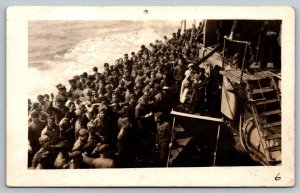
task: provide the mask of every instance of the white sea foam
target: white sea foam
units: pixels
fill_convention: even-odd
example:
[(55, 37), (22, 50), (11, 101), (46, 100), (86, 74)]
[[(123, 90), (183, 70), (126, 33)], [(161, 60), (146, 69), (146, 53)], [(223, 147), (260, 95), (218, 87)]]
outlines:
[[(128, 22), (119, 22), (110, 29), (108, 24), (102, 29), (98, 29), (101, 24), (95, 27), (93, 26), (88, 29), (89, 23), (84, 23), (85, 28), (79, 29), (77, 25), (76, 30), (81, 30), (82, 34), (78, 32), (72, 32), (74, 24), (70, 25), (69, 29), (67, 25), (61, 25), (61, 32), (57, 24), (55, 31), (51, 34), (51, 25), (44, 25), (50, 29), (48, 31), (44, 29), (40, 33), (36, 31), (34, 24), (32, 24), (30, 29), (32, 33), (29, 39), (34, 47), (29, 50), (29, 64), (28, 73), (29, 77), (28, 84), (28, 97), (35, 101), (38, 94), (48, 94), (57, 92), (55, 85), (62, 82), (69, 89), (68, 79), (74, 76), (82, 74), (83, 72), (92, 73), (92, 69), (95, 65), (101, 71), (105, 62), (113, 65), (117, 58), (123, 57), (124, 53), (129, 53), (133, 51), (137, 52), (142, 44), (148, 46), (157, 39), (162, 40), (164, 35), (171, 37), (172, 32), (176, 32), (181, 21), (171, 21), (165, 22), (159, 21), (154, 21), (144, 22), (140, 28), (139, 22)], [(39, 45), (40, 37), (48, 39), (43, 41), (43, 45)], [(34, 66), (30, 66), (37, 61), (42, 65)], [(83, 30), (87, 27), (88, 31)], [(95, 23), (90, 24), (95, 26)], [(57, 43), (57, 49), (55, 46)], [(96, 30), (96, 32), (91, 30)], [(90, 35), (85, 33), (90, 33)]]

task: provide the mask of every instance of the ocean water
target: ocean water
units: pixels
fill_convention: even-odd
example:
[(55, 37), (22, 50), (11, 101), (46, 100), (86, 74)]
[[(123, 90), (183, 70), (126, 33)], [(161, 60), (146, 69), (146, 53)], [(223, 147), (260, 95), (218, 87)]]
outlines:
[(29, 77), (28, 84), (28, 96), (32, 101), (36, 101), (37, 94), (44, 94), (57, 93), (56, 84), (61, 83), (69, 88), (68, 80), (74, 76), (82, 74), (83, 72), (92, 73), (92, 68), (96, 65), (101, 72), (104, 63), (114, 64), (115, 60), (121, 57), (126, 53), (130, 54), (131, 50), (137, 52), (142, 44), (148, 47), (150, 43), (156, 40), (162, 40), (165, 34), (169, 39), (174, 31), (175, 33), (182, 23), (179, 21), (138, 21), (30, 21), (28, 24), (28, 71)]

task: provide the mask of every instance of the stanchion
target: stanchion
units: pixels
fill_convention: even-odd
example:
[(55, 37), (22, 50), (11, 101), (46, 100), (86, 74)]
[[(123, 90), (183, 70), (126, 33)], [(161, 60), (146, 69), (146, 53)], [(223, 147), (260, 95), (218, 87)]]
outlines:
[(174, 136), (173, 138), (174, 134), (175, 122), (175, 120), (176, 119), (174, 115), (172, 126), (171, 138), (169, 148), (168, 156), (167, 160), (167, 164), (166, 167), (169, 167), (170, 156), (171, 152), (172, 144), (171, 146)]
[[(218, 127), (217, 136), (216, 140), (216, 144), (214, 154), (213, 166), (216, 166), (217, 150), (218, 150), (218, 143), (220, 135), (221, 124), (219, 124)], [(222, 119), (223, 121), (223, 118)]]

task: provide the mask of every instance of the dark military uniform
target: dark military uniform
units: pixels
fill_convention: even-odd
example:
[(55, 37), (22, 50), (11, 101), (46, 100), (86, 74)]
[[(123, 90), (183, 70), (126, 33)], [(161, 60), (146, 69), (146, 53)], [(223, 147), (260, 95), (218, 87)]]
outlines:
[(274, 66), (274, 67), (279, 68), (281, 67), (281, 59), (280, 46), (278, 41), (280, 30), (280, 21), (265, 21), (261, 29), (261, 68), (266, 68), (268, 62), (273, 62)]
[(31, 122), (28, 127), (28, 137), (30, 144), (30, 145), (32, 149), (32, 153), (35, 154), (40, 148), (41, 147), (39, 142), (39, 138), (44, 127), (45, 127), (45, 123), (40, 121), (36, 121), (38, 122)]
[(148, 105), (144, 105), (138, 104), (135, 109), (135, 117), (138, 123), (139, 128), (137, 133), (139, 142), (140, 142), (140, 151), (142, 151), (144, 153), (151, 148), (152, 144), (151, 143), (153, 138), (153, 141), (155, 140), (155, 136), (153, 137), (153, 129), (155, 128), (153, 116), (144, 116), (151, 112), (150, 106)]
[(171, 133), (172, 133), (171, 129), (171, 125), (170, 123), (165, 121), (166, 122), (164, 122), (160, 124), (158, 122), (157, 127), (157, 136), (156, 141), (158, 145), (159, 143), (160, 149), (160, 159), (164, 160), (165, 161), (167, 159), (169, 147), (169, 144), (171, 140)]

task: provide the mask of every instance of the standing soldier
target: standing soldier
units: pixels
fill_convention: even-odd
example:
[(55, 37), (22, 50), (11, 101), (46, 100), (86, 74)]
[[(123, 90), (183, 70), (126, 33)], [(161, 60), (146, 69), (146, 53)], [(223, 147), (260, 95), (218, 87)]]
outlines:
[(169, 122), (165, 121), (165, 114), (161, 112), (157, 112), (156, 114), (155, 112), (155, 120), (157, 124), (156, 147), (157, 146), (160, 150), (160, 157), (161, 165), (164, 166), (166, 165), (169, 149), (169, 145), (171, 141), (171, 137), (172, 133), (171, 125)]
[(276, 68), (280, 68), (281, 67), (280, 58), (280, 40), (279, 42), (280, 34), (280, 22), (278, 21), (264, 21), (264, 22), (261, 28), (261, 46), (260, 44), (261, 50), (261, 68), (266, 68), (268, 62), (273, 62), (274, 67)]
[(115, 141), (114, 136), (115, 133), (111, 119), (108, 114), (107, 106), (103, 105), (100, 105), (98, 109), (99, 112), (93, 122), (95, 125), (95, 134), (99, 136), (102, 140), (101, 139), (101, 143), (114, 144)]
[(206, 83), (207, 79), (205, 75), (205, 70), (204, 68), (200, 68), (200, 72), (198, 76), (198, 74), (195, 74), (195, 78), (193, 84), (192, 103), (192, 113), (200, 113), (200, 115), (204, 113), (205, 109), (205, 105), (206, 89)]
[(46, 124), (46, 122), (43, 122), (39, 120), (39, 113), (35, 111), (34, 110), (31, 114), (32, 121), (29, 123), (28, 130), (28, 139), (30, 144), (31, 150), (29, 157), (33, 158), (32, 157), (40, 148), (41, 147), (39, 142), (39, 138), (41, 135), (41, 133)]
[(68, 81), (70, 85), (70, 88), (68, 92), (68, 94), (73, 94), (73, 92), (77, 89), (76, 84), (76, 80), (75, 79), (72, 79), (68, 80)]
[(66, 104), (67, 98), (67, 94), (66, 87), (64, 85), (60, 84), (56, 85), (56, 86), (58, 90), (58, 95), (57, 93), (56, 98), (60, 98), (64, 106), (65, 102)]
[(138, 133), (137, 133), (140, 144), (140, 153), (147, 153), (144, 151), (147, 151), (151, 149), (152, 143), (151, 145), (152, 140), (151, 140), (153, 135), (154, 125), (153, 114), (147, 98), (143, 96), (139, 100), (139, 102), (135, 109), (135, 119), (137, 120), (139, 128)]
[(42, 131), (39, 141), (42, 147), (41, 148), (33, 160), (33, 165), (31, 166), (35, 167), (37, 166), (37, 162), (39, 162), (42, 167), (45, 168), (52, 168), (55, 166), (53, 165), (58, 153), (57, 149), (59, 149), (57, 145), (59, 141), (59, 132), (60, 134), (59, 128), (57, 124), (55, 124), (55, 117), (53, 116), (49, 116), (47, 120), (47, 125)]
[(67, 116), (66, 116), (60, 121), (59, 126), (60, 131), (59, 138), (59, 142), (60, 143), (56, 144), (57, 151), (59, 151), (59, 152), (56, 158), (54, 165), (57, 168), (63, 168), (64, 165), (68, 162), (69, 158), (69, 153), (71, 150), (73, 143), (74, 145), (75, 139), (75, 132), (73, 126), (71, 125), (71, 121), (69, 116), (67, 112)]
[(51, 115), (55, 115), (55, 118), (56, 124), (59, 124), (60, 120), (65, 116), (65, 113), (69, 111), (68, 107), (65, 106), (65, 102), (63, 98), (62, 99), (61, 95), (57, 95), (55, 99), (55, 106), (53, 105), (53, 101), (50, 102), (50, 105), (48, 109)]
[(60, 133), (58, 125), (55, 122), (55, 117), (53, 116), (49, 116), (47, 120), (47, 125), (42, 131), (41, 136), (45, 136), (44, 135), (48, 136), (50, 144), (55, 145), (59, 140), (59, 131)]
[(48, 108), (49, 108), (50, 102), (44, 99), (46, 98), (42, 95), (38, 95), (37, 98), (38, 102), (40, 103), (42, 107), (42, 111), (47, 112)]
[(134, 159), (135, 151), (134, 151), (136, 143), (135, 144), (134, 131), (132, 125), (128, 116), (127, 108), (124, 108), (119, 111), (120, 117), (118, 121), (119, 133), (117, 137), (117, 150), (119, 159), (119, 166), (122, 167), (131, 167)]

